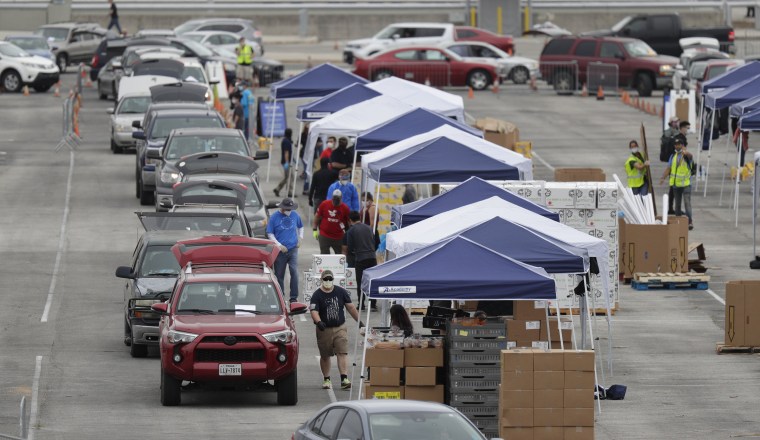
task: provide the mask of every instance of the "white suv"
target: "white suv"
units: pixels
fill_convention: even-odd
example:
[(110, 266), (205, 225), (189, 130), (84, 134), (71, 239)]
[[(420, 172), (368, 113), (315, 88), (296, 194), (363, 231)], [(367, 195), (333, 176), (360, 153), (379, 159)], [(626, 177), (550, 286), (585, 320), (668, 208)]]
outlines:
[(396, 23), (388, 26), (371, 38), (354, 40), (348, 42), (344, 48), (343, 57), (345, 62), (352, 64), (356, 57), (368, 57), (385, 50), (399, 46), (423, 44), (428, 45), (437, 45), (455, 40), (455, 28), (453, 24), (447, 23)]
[(45, 58), (31, 55), (12, 43), (0, 41), (0, 86), (8, 92), (18, 92), (26, 85), (30, 86), (40, 93), (48, 90), (59, 81), (59, 69), (53, 62)]

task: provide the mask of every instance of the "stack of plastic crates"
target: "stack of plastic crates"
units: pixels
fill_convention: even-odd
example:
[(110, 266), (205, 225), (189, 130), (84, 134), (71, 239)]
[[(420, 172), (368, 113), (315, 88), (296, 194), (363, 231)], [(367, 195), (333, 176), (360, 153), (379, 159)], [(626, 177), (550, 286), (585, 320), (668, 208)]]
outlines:
[(458, 322), (449, 320), (447, 328), (447, 350), (448, 371), (447, 392), (450, 406), (454, 407), (467, 417), (489, 438), (498, 437), (499, 423), (498, 407), (499, 401), (500, 366), (500, 351), (507, 348), (506, 330), (505, 323), (500, 320), (489, 320), (483, 325), (471, 326)]

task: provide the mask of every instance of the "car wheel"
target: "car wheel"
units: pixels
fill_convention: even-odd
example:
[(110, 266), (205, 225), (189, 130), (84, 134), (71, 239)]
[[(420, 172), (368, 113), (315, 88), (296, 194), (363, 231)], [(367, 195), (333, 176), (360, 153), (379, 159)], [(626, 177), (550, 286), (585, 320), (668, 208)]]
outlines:
[(20, 75), (14, 70), (7, 70), (3, 75), (0, 81), (4, 89), (8, 92), (14, 93), (20, 91), (23, 85)]
[(112, 86), (112, 92), (111, 90), (112, 96), (114, 101), (117, 101), (117, 98), (118, 94), (117, 94), (115, 82)]
[(181, 401), (181, 381), (169, 375), (162, 369), (161, 372), (160, 399), (163, 406), (178, 406)]
[(372, 79), (373, 81), (377, 81), (392, 77), (393, 75), (392, 71), (388, 70), (379, 70), (374, 74)]
[(125, 317), (124, 326), (124, 341), (123, 341), (126, 346), (130, 346), (131, 344), (131, 330), (127, 319)]
[(114, 142), (113, 137), (110, 142), (110, 147), (113, 154), (119, 154), (123, 152), (123, 150)]
[(65, 73), (67, 69), (68, 65), (68, 56), (64, 53), (56, 55), (56, 63), (59, 69), (60, 73)]
[(102, 85), (100, 80), (98, 80), (98, 84), (97, 87), (100, 101), (101, 100), (106, 100), (108, 96), (107, 93), (103, 93)]
[(511, 78), (514, 84), (524, 84), (529, 80), (530, 76), (528, 69), (522, 66), (518, 66), (513, 68), (511, 72)]
[(636, 89), (640, 97), (647, 97), (651, 96), (653, 88), (653, 83), (652, 79), (649, 74), (643, 73), (639, 73), (636, 78)]
[(141, 205), (151, 205), (153, 202), (153, 192), (144, 190), (141, 183), (140, 190), (140, 194), (139, 196)]
[(277, 401), (278, 405), (285, 405), (289, 406), (296, 405), (298, 401), (297, 384), (297, 372), (295, 369), (289, 376), (277, 381), (276, 385), (277, 387)]
[(486, 71), (481, 69), (477, 69), (470, 72), (467, 77), (467, 85), (471, 87), (475, 90), (483, 90), (492, 84), (492, 80), (491, 75)]
[(33, 86), (33, 88), (36, 92), (43, 93), (48, 91), (52, 86), (53, 85), (47, 85), (43, 86)]
[(139, 173), (140, 172), (136, 173), (136, 198), (140, 198), (141, 194), (141, 185)]
[(575, 79), (569, 72), (558, 72), (553, 78), (553, 84), (555, 92), (559, 95), (563, 95), (572, 94), (576, 88)]

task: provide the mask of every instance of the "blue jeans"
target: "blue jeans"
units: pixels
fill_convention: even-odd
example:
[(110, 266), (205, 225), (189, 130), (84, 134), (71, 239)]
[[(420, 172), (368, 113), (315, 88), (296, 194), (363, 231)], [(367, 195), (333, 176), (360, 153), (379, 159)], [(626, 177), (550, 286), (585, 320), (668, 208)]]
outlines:
[(287, 252), (280, 252), (274, 263), (274, 270), (277, 279), (284, 296), (285, 292), (284, 282), (286, 265), (289, 269), (290, 279), (290, 300), (295, 302), (298, 298), (298, 271), (297, 267), (298, 253), (298, 248), (294, 247)]
[(109, 24), (107, 28), (109, 30), (113, 27), (115, 26), (120, 34), (122, 33), (122, 30), (119, 23), (118, 18), (111, 18)]

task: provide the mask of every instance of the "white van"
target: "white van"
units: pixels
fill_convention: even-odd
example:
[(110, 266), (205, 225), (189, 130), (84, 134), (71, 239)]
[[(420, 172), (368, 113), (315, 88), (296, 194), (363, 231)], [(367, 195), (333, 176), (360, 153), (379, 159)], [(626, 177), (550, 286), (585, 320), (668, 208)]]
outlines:
[(420, 44), (431, 45), (437, 45), (455, 40), (455, 28), (453, 24), (447, 23), (396, 23), (388, 26), (371, 38), (361, 39), (349, 41), (344, 48), (343, 57), (345, 62), (352, 64), (356, 57), (367, 57), (384, 50), (400, 46)]

